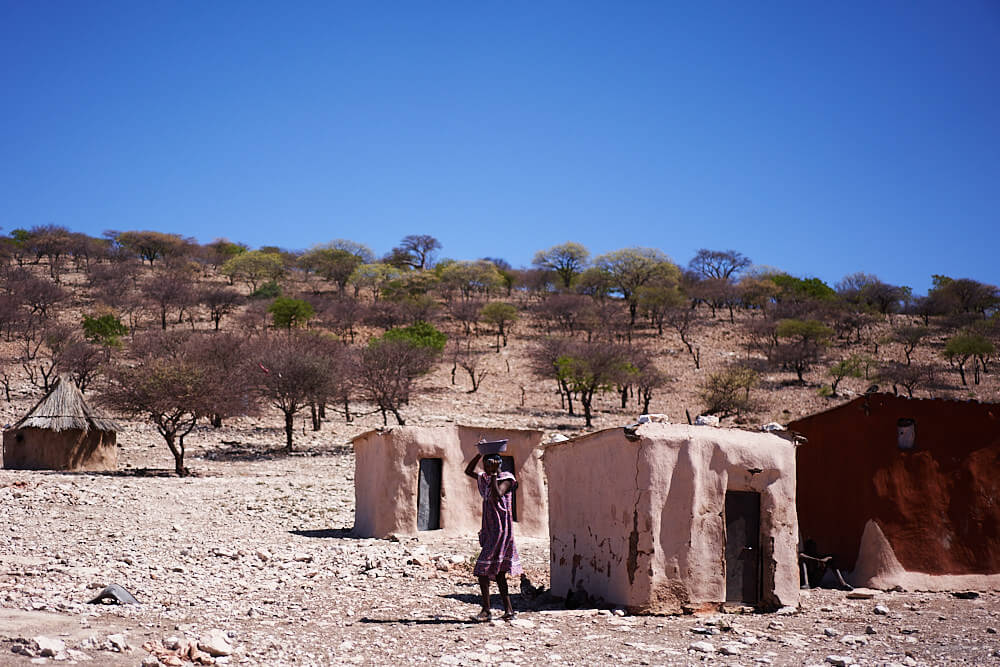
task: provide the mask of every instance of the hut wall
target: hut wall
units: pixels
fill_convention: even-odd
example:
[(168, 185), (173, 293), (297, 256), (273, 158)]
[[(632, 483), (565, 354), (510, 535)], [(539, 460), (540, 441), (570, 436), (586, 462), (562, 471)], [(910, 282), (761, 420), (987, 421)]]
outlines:
[(91, 429), (86, 431), (78, 430), (57, 431), (34, 428), (23, 428), (6, 431), (3, 435), (3, 455), (4, 467), (8, 469), (88, 471), (105, 471), (117, 469), (117, 457), (116, 436), (114, 432)]
[[(1000, 475), (1000, 405), (943, 400), (910, 399), (884, 394), (871, 394), (838, 407), (791, 423), (789, 428), (806, 436), (809, 442), (797, 449), (798, 503), (802, 538), (815, 540), (819, 552), (833, 554), (840, 567), (855, 570), (863, 542), (869, 547), (877, 541), (862, 539), (871, 520), (903, 570), (931, 575), (1000, 574)], [(899, 419), (914, 419), (913, 449), (901, 450)], [(866, 557), (863, 569), (871, 576), (871, 559)]]
[(726, 601), (725, 555), (726, 531), (724, 514), (726, 491), (754, 491), (760, 494), (760, 534), (762, 551), (762, 606), (774, 608), (798, 603), (797, 534), (795, 504), (794, 449), (788, 442), (774, 436), (702, 427), (648, 424), (637, 429), (638, 441), (629, 441), (622, 429), (612, 429), (548, 447), (544, 456), (550, 496), (550, 573), (554, 594), (562, 596), (579, 590), (638, 612), (679, 613), (685, 606), (714, 607)]
[(464, 474), (464, 468), (477, 452), (475, 445), (481, 435), (491, 440), (508, 438), (508, 451), (503, 454), (514, 458), (514, 474), (518, 481), (516, 535), (541, 537), (547, 534), (547, 498), (539, 448), (542, 433), (538, 431), (478, 428), (453, 425), (440, 427), (399, 427), (366, 433), (354, 439), (355, 459), (355, 533), (360, 536), (382, 538), (392, 534), (417, 534), (418, 475), (421, 458), (437, 458), (442, 460), (440, 511), (440, 530), (447, 534), (476, 534), (481, 527), (481, 500), (475, 481)]

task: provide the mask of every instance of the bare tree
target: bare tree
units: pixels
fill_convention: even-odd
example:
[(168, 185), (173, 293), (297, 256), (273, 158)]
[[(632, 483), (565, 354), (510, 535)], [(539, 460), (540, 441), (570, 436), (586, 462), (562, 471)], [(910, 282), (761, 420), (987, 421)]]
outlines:
[(255, 354), (258, 363), (257, 392), (264, 401), (283, 412), (287, 451), (293, 451), (294, 416), (311, 403), (323, 400), (331, 393), (331, 383), (337, 370), (329, 354), (330, 350), (320, 348), (313, 337), (303, 333), (293, 332), (269, 335), (260, 342)]
[(668, 327), (676, 332), (687, 349), (693, 360), (696, 369), (700, 369), (700, 348), (695, 346), (692, 337), (697, 321), (697, 314), (693, 308), (683, 307), (685, 308), (673, 308), (668, 311), (664, 317), (664, 322)]
[(419, 271), (430, 267), (434, 252), (442, 247), (440, 242), (434, 237), (426, 234), (410, 235), (403, 238), (398, 247), (393, 250), (399, 255), (406, 257), (404, 263)]
[(467, 393), (477, 393), (483, 379), (489, 374), (489, 370), (483, 367), (484, 353), (477, 350), (472, 350), (470, 339), (456, 340), (453, 347), (453, 358), (454, 368), (461, 368), (468, 374), (471, 384), (471, 388)]
[(752, 262), (749, 258), (734, 250), (716, 251), (705, 249), (700, 249), (689, 263), (689, 268), (702, 278), (711, 279), (720, 279), (728, 282), (735, 279), (742, 271), (751, 266)]
[(214, 324), (214, 330), (219, 331), (221, 320), (224, 316), (233, 312), (243, 303), (243, 297), (233, 289), (217, 285), (211, 285), (202, 289), (198, 295), (198, 301), (209, 309), (210, 317)]
[(169, 309), (174, 308), (180, 310), (186, 307), (193, 301), (194, 297), (191, 278), (187, 275), (178, 271), (162, 270), (149, 277), (142, 285), (141, 290), (143, 294), (159, 313), (162, 330), (167, 330), (167, 314)]
[(375, 339), (361, 351), (359, 387), (363, 398), (376, 406), (382, 415), (383, 424), (387, 424), (387, 416), (390, 412), (401, 426), (406, 423), (400, 412), (401, 407), (409, 402), (413, 387), (414, 380), (429, 369), (433, 356), (429, 350), (421, 348), (403, 340), (391, 340)]
[(185, 438), (200, 419), (220, 411), (224, 405), (232, 409), (225, 412), (235, 413), (240, 407), (250, 405), (249, 397), (239, 394), (236, 387), (223, 385), (211, 366), (204, 364), (204, 357), (191, 342), (195, 335), (190, 332), (169, 332), (148, 335), (137, 340), (133, 348), (136, 360), (117, 364), (108, 371), (108, 382), (101, 396), (101, 402), (110, 408), (132, 416), (144, 416), (152, 421), (165, 441), (175, 461), (175, 472), (180, 476), (189, 475), (189, 470), (184, 466)]

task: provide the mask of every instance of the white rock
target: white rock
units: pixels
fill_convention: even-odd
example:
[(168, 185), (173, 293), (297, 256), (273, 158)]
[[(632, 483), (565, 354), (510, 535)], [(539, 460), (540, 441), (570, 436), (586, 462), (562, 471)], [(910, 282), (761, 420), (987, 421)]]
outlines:
[(694, 425), (707, 426), (719, 426), (720, 422), (719, 417), (712, 415), (698, 415), (694, 421)]
[(224, 631), (217, 629), (213, 629), (201, 637), (198, 642), (198, 648), (203, 651), (214, 657), (225, 656), (231, 655), (233, 651), (227, 635)]
[(723, 655), (734, 656), (741, 655), (742, 648), (737, 644), (727, 644), (720, 647), (718, 652)]
[(828, 627), (823, 630), (824, 634), (828, 637), (837, 637), (840, 633), (839, 631), (833, 628)]
[(839, 641), (843, 644), (850, 646), (861, 645), (867, 645), (869, 640), (865, 637), (847, 634), (842, 637)]
[(705, 653), (715, 653), (715, 648), (710, 642), (704, 641), (699, 641), (693, 643), (689, 645), (688, 649), (698, 652)]
[(779, 431), (783, 431), (787, 430), (786, 427), (776, 422), (771, 422), (761, 426), (761, 430), (769, 432)]
[(128, 651), (132, 649), (127, 642), (125, 634), (121, 633), (109, 635), (105, 638), (113, 651), (120, 652)]
[(272, 558), (272, 554), (265, 549), (258, 549), (255, 553), (258, 559), (264, 562), (268, 561)]
[(175, 650), (179, 648), (181, 644), (181, 640), (176, 636), (172, 636), (163, 640), (162, 644), (166, 649), (171, 650)]
[(529, 620), (518, 618), (516, 618), (509, 622), (511, 626), (518, 627), (524, 629), (532, 629), (536, 627), (535, 623)]
[(888, 615), (890, 610), (884, 605), (876, 605), (873, 610), (873, 613), (877, 615)]
[(44, 636), (37, 636), (33, 638), (39, 648), (39, 655), (45, 657), (52, 657), (61, 652), (65, 651), (66, 646), (64, 641), (55, 638), (51, 638)]
[(152, 655), (148, 655), (141, 660), (140, 667), (159, 667), (160, 663), (156, 656)]
[(637, 420), (640, 424), (652, 422), (657, 423), (670, 423), (669, 418), (666, 414), (660, 413), (652, 413), (648, 414), (640, 415)]
[(853, 659), (847, 656), (829, 655), (825, 657), (825, 662), (837, 667), (847, 667), (853, 663)]

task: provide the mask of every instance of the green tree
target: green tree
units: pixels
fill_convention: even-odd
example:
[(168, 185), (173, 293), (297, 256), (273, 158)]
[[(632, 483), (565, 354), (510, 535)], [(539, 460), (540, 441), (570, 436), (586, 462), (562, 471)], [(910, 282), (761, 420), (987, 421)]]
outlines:
[(581, 244), (572, 241), (536, 252), (531, 264), (539, 268), (553, 271), (559, 276), (563, 288), (568, 289), (572, 286), (575, 279), (587, 267), (590, 255), (589, 251)]
[(816, 320), (783, 319), (779, 322), (775, 332), (778, 339), (782, 341), (776, 353), (780, 361), (794, 370), (800, 383), (804, 383), (803, 375), (818, 359), (823, 350), (827, 347), (834, 332), (831, 328)]
[(312, 249), (301, 256), (298, 260), (299, 266), (305, 270), (313, 272), (336, 286), (339, 292), (343, 292), (352, 274), (363, 262), (361, 257), (342, 249), (317, 247)]
[(361, 289), (367, 289), (371, 292), (373, 301), (377, 303), (382, 295), (382, 290), (392, 281), (398, 278), (401, 274), (398, 268), (382, 263), (366, 263), (359, 266), (353, 271), (349, 279), (349, 284), (353, 285), (355, 298), (357, 297)]
[(382, 340), (393, 342), (404, 342), (418, 348), (425, 349), (437, 355), (442, 353), (447, 342), (447, 336), (428, 322), (418, 322), (410, 326), (390, 329), (382, 336)]
[(864, 375), (864, 370), (866, 365), (871, 363), (870, 359), (866, 359), (863, 355), (854, 354), (833, 364), (829, 370), (829, 375), (833, 378), (831, 384), (831, 397), (838, 397), (837, 389), (840, 383), (845, 377), (860, 378)]
[(817, 301), (831, 301), (836, 299), (836, 292), (819, 278), (810, 278), (806, 279), (796, 278), (787, 274), (776, 274), (768, 277), (778, 288), (776, 299), (796, 302)]
[(120, 338), (128, 333), (128, 329), (114, 314), (108, 313), (97, 317), (83, 316), (83, 331), (86, 339), (100, 344), (105, 347), (120, 347)]
[[(985, 358), (995, 352), (995, 346), (983, 335), (971, 332), (960, 332), (947, 340), (943, 354), (950, 364), (959, 370), (962, 384), (967, 386), (965, 366), (969, 360), (974, 358), (982, 361), (985, 367)], [(979, 382), (979, 366), (976, 364), (974, 380), (977, 385)]]
[(926, 338), (930, 333), (930, 329), (925, 326), (919, 326), (910, 325), (901, 327), (894, 332), (891, 339), (902, 345), (906, 361), (908, 367), (911, 363), (911, 355), (920, 342)]
[(610, 390), (614, 387), (629, 384), (637, 373), (636, 367), (631, 363), (628, 349), (621, 345), (598, 342), (573, 341), (565, 352), (557, 358), (554, 365), (558, 380), (565, 383), (571, 391), (577, 394), (583, 407), (586, 428), (592, 428), (593, 399), (596, 393)]
[(274, 326), (280, 328), (290, 329), (307, 325), (308, 321), (314, 317), (315, 311), (312, 305), (305, 301), (287, 297), (278, 297), (268, 308), (268, 312), (272, 314)]
[(256, 291), (260, 282), (275, 281), (284, 275), (285, 270), (284, 259), (281, 254), (274, 252), (266, 252), (259, 250), (254, 250), (237, 255), (228, 260), (223, 264), (221, 272), (232, 281), (238, 280), (246, 283), (252, 291)]
[(153, 231), (127, 231), (119, 234), (115, 240), (119, 246), (133, 253), (144, 261), (148, 261), (152, 266), (156, 259), (179, 256), (184, 254), (194, 247), (193, 241), (177, 235)]
[(475, 261), (459, 261), (443, 262), (438, 267), (438, 271), (443, 287), (452, 290), (458, 290), (463, 299), (469, 300), (481, 295), (485, 295), (503, 287), (504, 283), (503, 277), (495, 265), (491, 262), (483, 260)]
[(679, 283), (680, 271), (662, 251), (650, 248), (632, 247), (601, 255), (595, 259), (595, 265), (609, 276), (613, 287), (619, 291), (629, 306), (630, 318), (630, 325), (634, 326), (637, 310), (636, 291), (640, 287), (651, 284), (657, 284), (668, 287)]
[(492, 302), (484, 305), (480, 313), (481, 320), (496, 327), (497, 332), (496, 347), (498, 353), (500, 351), (501, 343), (501, 338), (504, 348), (507, 344), (507, 338), (510, 328), (518, 318), (518, 313), (516, 307), (508, 303), (500, 302)]

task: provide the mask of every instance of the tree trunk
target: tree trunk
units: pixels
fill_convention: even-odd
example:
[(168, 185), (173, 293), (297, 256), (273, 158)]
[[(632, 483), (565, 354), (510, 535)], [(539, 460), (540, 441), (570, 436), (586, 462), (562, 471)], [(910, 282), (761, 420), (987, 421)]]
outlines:
[(293, 430), (294, 426), (293, 419), (293, 413), (286, 410), (284, 414), (285, 418), (286, 449), (289, 454), (293, 451)]
[(164, 332), (167, 328), (166, 308), (161, 308), (161, 327)]

